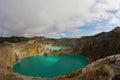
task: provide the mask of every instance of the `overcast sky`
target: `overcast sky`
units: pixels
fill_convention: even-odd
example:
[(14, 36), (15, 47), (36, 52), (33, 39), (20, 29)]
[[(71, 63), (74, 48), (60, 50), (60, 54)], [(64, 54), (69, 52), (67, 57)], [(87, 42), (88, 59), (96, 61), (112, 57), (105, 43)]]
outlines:
[(0, 35), (3, 36), (25, 36), (29, 37), (38, 36), (52, 37), (56, 38), (63, 37), (80, 37), (82, 36), (95, 34), (104, 31), (108, 31), (114, 28), (115, 27), (120, 25), (120, 0), (0, 0)]

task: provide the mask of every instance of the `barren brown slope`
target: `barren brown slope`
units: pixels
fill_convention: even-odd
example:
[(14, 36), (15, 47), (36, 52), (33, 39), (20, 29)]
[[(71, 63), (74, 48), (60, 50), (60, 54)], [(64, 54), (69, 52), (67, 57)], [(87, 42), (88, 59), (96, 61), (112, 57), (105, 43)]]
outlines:
[(85, 55), (89, 58), (90, 58), (90, 60), (94, 61), (98, 59), (106, 57), (112, 55), (116, 54), (120, 54), (120, 27), (116, 27), (115, 29), (109, 32), (103, 32), (99, 34), (92, 36), (84, 37), (81, 39), (80, 39), (78, 43), (74, 49), (73, 53), (74, 52)]

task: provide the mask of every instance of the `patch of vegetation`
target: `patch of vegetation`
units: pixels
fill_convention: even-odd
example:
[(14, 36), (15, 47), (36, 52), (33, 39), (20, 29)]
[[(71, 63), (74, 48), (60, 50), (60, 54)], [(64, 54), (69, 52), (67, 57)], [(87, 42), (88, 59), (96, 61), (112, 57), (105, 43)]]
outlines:
[(112, 72), (109, 66), (104, 64), (100, 66), (97, 71), (96, 70), (97, 75), (107, 76), (112, 75)]
[(12, 79), (15, 80), (15, 78), (13, 74), (8, 73), (7, 75), (6, 73), (6, 78)]
[(23, 80), (19, 78), (18, 78), (12, 73), (8, 73), (7, 75), (6, 73), (5, 80)]
[(79, 71), (76, 71), (72, 72), (66, 75), (65, 77), (67, 78), (71, 78), (79, 75)]
[(99, 66), (92, 68), (94, 67), (89, 68), (84, 74), (80, 75), (79, 74), (79, 78), (78, 76), (76, 80), (109, 80), (109, 78), (113, 75), (113, 71), (112, 70), (108, 65), (104, 64), (100, 64)]
[(25, 47), (20, 51), (23, 52), (29, 52), (29, 49), (26, 47)]
[(0, 37), (0, 43), (7, 42), (17, 43), (20, 42), (25, 42), (29, 40), (29, 38), (21, 37)]

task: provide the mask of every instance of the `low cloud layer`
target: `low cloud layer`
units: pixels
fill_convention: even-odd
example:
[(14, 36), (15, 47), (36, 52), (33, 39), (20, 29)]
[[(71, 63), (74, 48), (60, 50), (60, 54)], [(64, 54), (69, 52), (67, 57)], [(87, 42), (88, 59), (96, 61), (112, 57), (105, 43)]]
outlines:
[[(120, 19), (120, 0), (0, 0), (0, 34), (4, 36), (26, 36), (30, 37), (35, 36), (58, 37), (67, 37), (66, 31), (72, 34), (77, 34), (75, 35), (81, 34), (82, 30), (79, 28), (89, 23), (96, 22), (102, 20), (108, 20), (108, 24), (111, 25), (115, 24), (119, 25)], [(100, 26), (96, 26), (97, 28), (101, 26), (100, 24)]]

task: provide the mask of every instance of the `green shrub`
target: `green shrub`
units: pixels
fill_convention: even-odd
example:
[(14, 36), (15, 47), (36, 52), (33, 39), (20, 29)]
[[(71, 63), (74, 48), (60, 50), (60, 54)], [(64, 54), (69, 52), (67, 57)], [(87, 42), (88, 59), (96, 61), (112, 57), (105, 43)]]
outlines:
[(80, 74), (79, 73), (78, 71), (73, 71), (75, 72), (72, 72), (66, 75), (67, 78), (71, 78), (76, 76)]
[(112, 71), (108, 65), (104, 64), (100, 65), (100, 66), (97, 71), (96, 70), (97, 75), (105, 76), (109, 76), (112, 75)]

